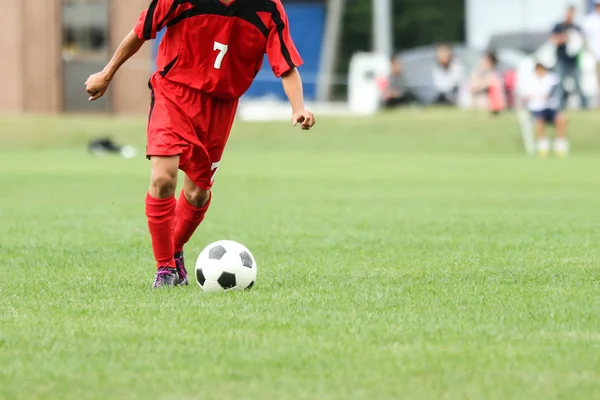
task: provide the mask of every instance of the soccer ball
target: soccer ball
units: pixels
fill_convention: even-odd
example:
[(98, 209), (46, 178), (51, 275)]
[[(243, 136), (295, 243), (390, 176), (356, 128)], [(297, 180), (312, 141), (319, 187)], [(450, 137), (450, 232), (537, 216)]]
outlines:
[(252, 288), (255, 282), (257, 275), (257, 264), (251, 252), (244, 246), (239, 243), (232, 241), (225, 240), (215, 242), (209, 245), (200, 253), (195, 266), (195, 270), (197, 281), (201, 288), (206, 292), (239, 291), (247, 290)]

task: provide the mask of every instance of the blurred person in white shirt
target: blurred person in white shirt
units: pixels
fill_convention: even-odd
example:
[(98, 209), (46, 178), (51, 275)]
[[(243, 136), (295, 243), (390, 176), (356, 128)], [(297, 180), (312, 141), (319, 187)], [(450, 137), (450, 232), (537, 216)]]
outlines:
[(465, 76), (463, 67), (454, 57), (452, 50), (448, 45), (440, 45), (437, 50), (437, 61), (432, 71), (434, 87), (436, 91), (436, 97), (433, 103), (443, 105), (455, 105), (457, 101), (460, 86)]
[(588, 47), (596, 59), (596, 67), (598, 84), (600, 88), (600, 0), (594, 0), (595, 8), (591, 13), (587, 15), (583, 22), (583, 29), (585, 33)]
[(556, 129), (556, 136), (553, 145), (554, 153), (558, 156), (564, 156), (568, 153), (569, 147), (566, 135), (567, 133), (567, 120), (565, 115), (560, 109), (558, 96), (560, 92), (559, 88), (560, 84), (560, 78), (541, 63), (537, 63), (535, 67), (535, 72), (527, 86), (524, 93), (524, 98), (532, 115), (535, 120), (535, 132), (537, 140), (537, 146), (538, 154), (543, 157), (547, 156), (550, 151), (550, 141), (546, 133), (547, 126), (554, 126)]

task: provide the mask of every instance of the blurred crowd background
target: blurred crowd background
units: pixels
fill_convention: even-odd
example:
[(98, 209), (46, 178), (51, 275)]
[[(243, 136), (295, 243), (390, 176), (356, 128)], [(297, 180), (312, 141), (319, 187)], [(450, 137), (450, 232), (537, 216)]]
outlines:
[[(284, 0), (294, 39), (305, 61), (301, 71), (306, 81), (306, 97), (326, 111), (344, 110), (357, 113), (372, 113), (381, 108), (418, 107), (433, 105), (481, 109), (496, 113), (518, 106), (520, 89), (533, 73), (536, 63), (542, 63), (560, 76), (562, 105), (567, 108), (593, 108), (598, 106), (600, 63), (600, 6), (593, 0)], [(141, 10), (148, 6), (150, 0), (3, 0), (7, 35), (0, 35), (0, 50), (5, 57), (0, 66), (0, 74), (13, 77), (0, 94), (0, 112), (102, 112), (118, 114), (145, 113), (148, 105), (148, 94), (145, 82), (154, 68), (154, 58), (159, 40), (148, 46), (122, 71), (107, 97), (100, 102), (89, 104), (83, 86), (86, 77), (103, 67), (122, 38), (135, 23)], [(283, 101), (283, 92), (266, 64), (245, 99), (247, 104)], [(276, 107), (266, 113), (276, 114)]]

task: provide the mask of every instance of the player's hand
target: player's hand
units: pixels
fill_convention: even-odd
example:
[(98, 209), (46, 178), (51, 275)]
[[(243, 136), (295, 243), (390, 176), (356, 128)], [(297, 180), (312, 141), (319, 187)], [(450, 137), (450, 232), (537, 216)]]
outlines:
[(304, 111), (298, 112), (293, 114), (292, 118), (292, 122), (293, 126), (301, 125), (302, 130), (309, 130), (315, 125), (316, 121), (313, 113), (307, 110), (302, 110)]
[(102, 97), (105, 93), (109, 85), (111, 80), (106, 72), (100, 72), (90, 76), (85, 83), (87, 92), (90, 96), (88, 101), (94, 101)]

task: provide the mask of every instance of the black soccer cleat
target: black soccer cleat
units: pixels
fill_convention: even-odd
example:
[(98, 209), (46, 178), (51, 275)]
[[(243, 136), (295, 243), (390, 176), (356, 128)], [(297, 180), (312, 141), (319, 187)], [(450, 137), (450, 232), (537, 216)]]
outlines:
[(184, 255), (183, 251), (180, 252), (175, 254), (174, 259), (175, 259), (176, 267), (179, 279), (178, 284), (181, 285), (187, 285), (189, 284), (189, 280), (186, 268), (185, 267), (184, 259)]
[(172, 268), (164, 266), (165, 267), (158, 267), (154, 283), (152, 287), (154, 288), (167, 287), (173, 287), (179, 284), (179, 277), (176, 268)]

